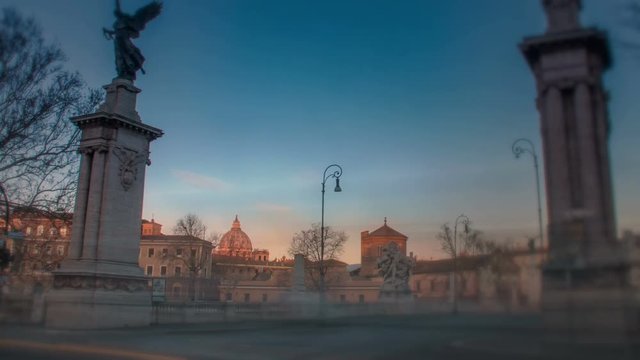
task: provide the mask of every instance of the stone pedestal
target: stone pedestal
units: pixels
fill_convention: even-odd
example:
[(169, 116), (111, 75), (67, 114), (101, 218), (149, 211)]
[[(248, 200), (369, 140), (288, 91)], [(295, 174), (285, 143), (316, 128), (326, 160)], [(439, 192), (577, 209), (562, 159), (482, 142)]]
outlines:
[(149, 143), (163, 134), (161, 130), (142, 123), (135, 109), (136, 96), (140, 91), (129, 80), (115, 79), (112, 83), (104, 87), (107, 93), (105, 101), (96, 113), (76, 117), (71, 120), (83, 131), (79, 151), (82, 156), (70, 247), (68, 257), (54, 274), (54, 288), (46, 297), (46, 326), (60, 328), (98, 328), (149, 325), (151, 314), (151, 293), (143, 272), (138, 265), (145, 169), (149, 162)]
[(602, 74), (611, 64), (607, 35), (598, 29), (582, 27), (579, 20), (580, 0), (542, 0), (548, 19), (548, 28), (544, 35), (525, 38), (520, 47), (534, 74), (538, 91), (537, 106), (539, 111), (543, 146), (548, 219), (549, 259), (543, 268), (542, 312), (546, 328), (553, 332), (563, 331), (574, 336), (591, 335), (626, 341), (626, 335), (640, 328), (638, 313), (638, 290), (631, 281), (632, 263), (617, 239), (616, 233), (608, 149), (609, 123), (607, 107), (607, 93), (603, 85)]

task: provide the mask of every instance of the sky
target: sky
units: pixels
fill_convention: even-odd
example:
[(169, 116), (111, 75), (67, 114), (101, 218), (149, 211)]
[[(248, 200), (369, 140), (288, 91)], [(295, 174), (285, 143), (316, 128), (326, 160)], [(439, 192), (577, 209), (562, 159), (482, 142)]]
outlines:
[[(409, 236), (408, 249), (423, 259), (444, 257), (435, 236), (440, 226), (465, 213), (475, 228), (498, 240), (521, 244), (538, 233), (534, 169), (530, 158), (515, 159), (510, 146), (516, 138), (529, 137), (540, 151), (539, 125), (533, 76), (517, 46), (525, 36), (543, 34), (546, 24), (540, 0), (427, 1), (332, 0), (314, 1), (286, 0), (165, 0), (163, 13), (149, 24), (135, 42), (146, 58), (146, 75), (138, 74), (138, 111), (144, 123), (163, 129), (165, 135), (151, 144), (151, 165), (147, 168), (143, 217), (163, 224), (168, 234), (178, 218), (192, 212), (202, 217), (210, 232), (228, 232), (236, 213), (255, 248), (269, 248), (272, 257), (285, 256), (293, 234), (321, 220), (321, 178), (327, 165), (342, 165), (341, 193), (332, 192), (334, 184), (330, 179), (325, 197), (325, 223), (350, 235), (341, 259), (351, 264), (360, 262), (360, 232), (381, 227), (386, 216), (391, 227)], [(582, 23), (608, 30), (615, 64), (605, 76), (612, 127), (610, 147), (618, 228), (640, 231), (640, 162), (635, 141), (639, 133), (640, 50), (624, 44), (640, 40), (640, 34), (630, 31), (624, 0), (584, 0)], [(68, 57), (66, 68), (79, 72), (89, 86), (99, 88), (116, 76), (112, 43), (103, 38), (102, 28), (112, 26), (114, 1), (108, 0), (0, 0), (0, 7), (14, 6), (24, 15), (36, 17), (49, 41), (59, 44)], [(122, 0), (123, 11), (132, 12), (149, 1)]]

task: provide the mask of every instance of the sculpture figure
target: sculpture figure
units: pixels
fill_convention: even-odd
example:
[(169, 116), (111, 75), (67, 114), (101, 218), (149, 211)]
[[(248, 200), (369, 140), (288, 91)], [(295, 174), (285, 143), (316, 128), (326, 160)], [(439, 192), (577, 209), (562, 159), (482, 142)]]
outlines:
[(162, 7), (162, 3), (158, 1), (154, 1), (137, 10), (133, 16), (122, 12), (120, 6), (120, 1), (116, 0), (116, 9), (114, 12), (116, 19), (112, 31), (103, 27), (103, 31), (106, 38), (114, 41), (116, 66), (118, 78), (126, 79), (131, 81), (135, 80), (137, 71), (140, 70), (145, 73), (142, 67), (145, 59), (140, 50), (135, 46), (131, 40), (133, 38), (138, 38), (141, 31), (145, 28), (146, 24), (160, 14)]
[(381, 290), (381, 293), (394, 293), (399, 294), (410, 293), (409, 282), (410, 274), (414, 264), (412, 259), (400, 253), (398, 246), (395, 242), (392, 242), (382, 248), (382, 255), (377, 262), (377, 267), (384, 280)]

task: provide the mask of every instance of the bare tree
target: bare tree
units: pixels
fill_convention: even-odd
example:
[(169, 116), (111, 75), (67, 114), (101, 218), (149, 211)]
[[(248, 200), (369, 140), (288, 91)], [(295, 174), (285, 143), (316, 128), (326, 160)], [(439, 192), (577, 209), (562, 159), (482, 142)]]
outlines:
[(211, 249), (206, 241), (192, 236), (186, 235), (184, 241), (184, 247), (178, 248), (176, 253), (173, 257), (173, 260), (182, 263), (189, 273), (189, 292), (191, 300), (195, 302), (197, 293), (196, 284), (196, 278), (201, 277), (205, 278), (211, 274), (204, 274), (211, 266)]
[(12, 203), (54, 210), (70, 210), (74, 199), (79, 158), (76, 153), (80, 131), (69, 121), (69, 117), (93, 111), (102, 98), (101, 91), (87, 89), (78, 73), (64, 71), (65, 56), (59, 48), (44, 41), (41, 30), (33, 19), (23, 17), (14, 9), (4, 8), (0, 20), (0, 179)]
[(213, 248), (217, 247), (219, 243), (221, 238), (221, 234), (218, 232), (214, 232), (216, 231), (212, 232), (208, 235), (207, 236), (206, 240), (211, 243), (211, 244)]
[(344, 245), (348, 238), (344, 231), (336, 231), (328, 226), (323, 227), (325, 231), (324, 244), (324, 258), (321, 258), (321, 235), (320, 224), (314, 223), (310, 229), (303, 230), (295, 234), (291, 242), (288, 252), (292, 257), (299, 253), (305, 256), (306, 264), (305, 269), (314, 286), (321, 292), (325, 292), (322, 288), (322, 284), (326, 285), (327, 275), (331, 262), (326, 260), (337, 260), (339, 256), (343, 251)]
[(509, 246), (490, 239), (486, 239), (480, 231), (472, 229), (470, 221), (466, 222), (463, 232), (457, 232), (447, 224), (443, 224), (440, 231), (436, 236), (440, 243), (443, 250), (454, 262), (453, 277), (454, 275), (454, 312), (457, 311), (455, 302), (460, 294), (461, 288), (456, 285), (459, 282), (463, 283), (471, 280), (460, 271), (460, 263), (464, 263), (465, 259), (471, 257), (484, 257), (482, 264), (491, 274), (493, 284), (496, 289), (505, 289), (505, 274), (517, 271), (511, 255)]
[(192, 213), (188, 213), (188, 214), (181, 218), (177, 220), (176, 224), (173, 229), (173, 233), (177, 235), (185, 235), (195, 237), (200, 239), (204, 239), (206, 234), (207, 227), (197, 215)]

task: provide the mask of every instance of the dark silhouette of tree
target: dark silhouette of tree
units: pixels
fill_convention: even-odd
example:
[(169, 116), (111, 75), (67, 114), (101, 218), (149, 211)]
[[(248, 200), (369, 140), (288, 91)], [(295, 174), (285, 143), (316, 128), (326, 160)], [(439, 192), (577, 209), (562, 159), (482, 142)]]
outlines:
[(80, 131), (68, 120), (72, 116), (92, 112), (102, 98), (101, 91), (87, 89), (78, 73), (69, 72), (63, 68), (66, 59), (62, 51), (56, 46), (45, 42), (40, 28), (33, 19), (23, 17), (14, 9), (6, 8), (1, 11), (0, 26), (0, 181), (4, 186), (11, 203), (57, 211), (61, 209), (70, 210), (74, 201), (79, 158), (76, 153)]
[(326, 285), (328, 271), (335, 262), (343, 251), (344, 245), (348, 238), (344, 231), (336, 231), (328, 226), (324, 226), (325, 235), (324, 254), (324, 258), (321, 260), (321, 235), (320, 224), (314, 223), (310, 229), (303, 230), (295, 234), (292, 239), (288, 252), (292, 257), (297, 254), (301, 254), (305, 256), (305, 269), (308, 276), (316, 289), (323, 293), (325, 289), (321, 289), (322, 284)]
[(192, 213), (188, 213), (188, 214), (177, 220), (176, 224), (173, 228), (173, 233), (176, 235), (185, 235), (195, 237), (201, 239), (205, 238), (207, 228), (202, 221), (197, 215)]
[(207, 228), (199, 217), (193, 213), (189, 213), (176, 221), (173, 231), (174, 235), (184, 235), (184, 248), (181, 254), (176, 254), (173, 259), (182, 263), (188, 271), (190, 280), (189, 293), (192, 301), (196, 301), (196, 278), (202, 276), (203, 269), (207, 269), (212, 260), (211, 255), (211, 250), (203, 245), (207, 240), (212, 246), (216, 246), (219, 239), (219, 234), (215, 233), (210, 234), (206, 241), (204, 240)]

